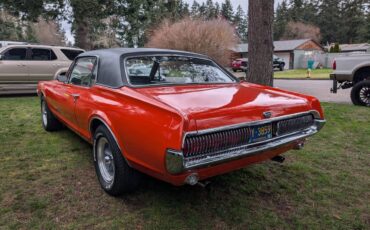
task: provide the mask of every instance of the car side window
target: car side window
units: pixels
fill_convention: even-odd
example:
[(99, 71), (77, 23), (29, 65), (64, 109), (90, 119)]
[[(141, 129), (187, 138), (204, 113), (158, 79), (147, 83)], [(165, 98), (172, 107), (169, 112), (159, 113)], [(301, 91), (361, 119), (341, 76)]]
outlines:
[(94, 84), (95, 83), (96, 75), (96, 69), (97, 58), (95, 57), (84, 57), (77, 59), (76, 62), (75, 61), (73, 68), (70, 73), (69, 78), (69, 83), (71, 84), (83, 86), (88, 87)]
[(25, 60), (27, 55), (27, 49), (25, 48), (14, 48), (7, 50), (3, 55), (3, 60)]
[(52, 50), (48, 49), (32, 48), (31, 60), (37, 60), (41, 61), (56, 60), (57, 58), (55, 54)]

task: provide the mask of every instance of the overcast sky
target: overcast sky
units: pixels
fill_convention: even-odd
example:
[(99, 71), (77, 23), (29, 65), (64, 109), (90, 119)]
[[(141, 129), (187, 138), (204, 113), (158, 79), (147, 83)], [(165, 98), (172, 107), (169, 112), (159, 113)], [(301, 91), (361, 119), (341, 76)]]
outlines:
[[(71, 25), (66, 22), (62, 22), (62, 26), (66, 32), (66, 36), (67, 40), (72, 42), (73, 43), (74, 43), (74, 39), (72, 34), (71, 33)], [(244, 11), (247, 12), (248, 6), (248, 0), (231, 0), (234, 10), (239, 6), (237, 5), (241, 5)], [(221, 4), (226, 0), (213, 0), (213, 2), (217, 2)], [(194, 0), (183, 0), (185, 1), (192, 5)], [(283, 0), (275, 0), (275, 9), (277, 5), (277, 4)], [(206, 0), (197, 0), (198, 3), (206, 2)]]

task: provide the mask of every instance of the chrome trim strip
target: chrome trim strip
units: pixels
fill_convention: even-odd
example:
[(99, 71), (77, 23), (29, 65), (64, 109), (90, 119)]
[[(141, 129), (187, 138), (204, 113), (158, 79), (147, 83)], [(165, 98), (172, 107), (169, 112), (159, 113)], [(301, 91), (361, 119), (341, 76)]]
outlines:
[[(184, 158), (184, 162), (183, 167), (186, 170), (192, 169), (204, 166), (208, 166), (216, 164), (220, 164), (229, 161), (239, 159), (245, 157), (252, 156), (262, 152), (280, 147), (303, 139), (313, 135), (319, 131), (319, 127), (323, 126), (326, 120), (316, 120), (314, 125), (307, 129), (298, 133), (293, 134), (288, 137), (284, 137), (277, 139), (275, 139), (271, 142), (264, 143), (263, 145), (254, 146), (255, 143), (222, 151), (218, 153), (213, 153), (217, 156), (209, 156), (199, 160), (193, 160), (190, 158)], [(198, 155), (194, 158), (199, 157)]]
[(311, 114), (313, 115), (315, 119), (321, 119), (320, 114), (318, 111), (314, 110), (310, 110), (310, 111), (292, 114), (283, 116), (275, 117), (269, 119), (265, 119), (256, 121), (249, 122), (232, 125), (224, 126), (220, 127), (201, 130), (195, 131), (187, 132), (183, 135), (182, 144), (182, 148), (184, 148), (185, 140), (188, 135), (198, 135), (207, 134), (209, 133), (221, 131), (233, 129), (258, 125), (269, 123), (276, 121), (292, 118), (304, 115), (308, 115)]
[[(186, 158), (182, 155), (184, 154), (180, 151), (172, 150), (167, 150), (166, 157), (166, 159), (174, 160), (177, 163), (170, 166), (178, 166), (174, 168), (168, 168), (169, 163), (166, 161), (166, 166), (168, 171), (173, 174), (180, 173), (184, 171), (201, 167), (206, 167), (212, 165), (220, 164), (225, 162), (255, 155), (260, 153), (266, 151), (273, 149), (299, 141), (304, 139), (317, 133), (325, 124), (327, 120), (319, 119), (314, 119), (314, 125), (304, 130), (297, 132), (278, 137), (264, 141), (256, 143), (252, 143), (213, 153)], [(167, 157), (169, 155), (175, 156), (173, 159)], [(203, 156), (203, 159), (195, 160), (191, 160), (198, 158)], [(178, 161), (182, 161), (182, 165), (179, 166)]]

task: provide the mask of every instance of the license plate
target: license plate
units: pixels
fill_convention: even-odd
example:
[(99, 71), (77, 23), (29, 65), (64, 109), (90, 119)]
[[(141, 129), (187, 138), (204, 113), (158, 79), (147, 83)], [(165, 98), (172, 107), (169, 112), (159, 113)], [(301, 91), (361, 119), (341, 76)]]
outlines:
[(261, 125), (253, 127), (252, 128), (252, 133), (251, 142), (258, 142), (266, 140), (272, 138), (272, 125), (270, 124), (263, 124), (265, 125)]

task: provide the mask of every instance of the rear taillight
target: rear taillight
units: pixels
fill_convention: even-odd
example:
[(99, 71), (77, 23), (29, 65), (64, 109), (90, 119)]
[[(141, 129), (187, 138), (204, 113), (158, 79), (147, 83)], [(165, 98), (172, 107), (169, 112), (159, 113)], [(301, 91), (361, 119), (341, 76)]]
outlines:
[(336, 70), (337, 65), (336, 67), (336, 61), (334, 60), (332, 67), (333, 70)]

